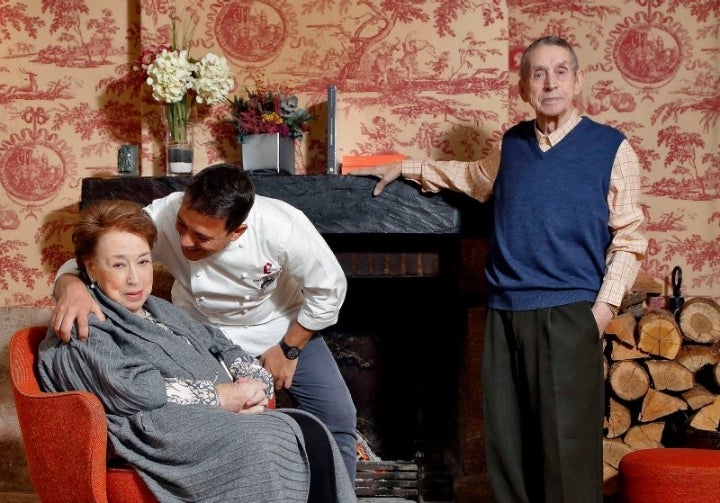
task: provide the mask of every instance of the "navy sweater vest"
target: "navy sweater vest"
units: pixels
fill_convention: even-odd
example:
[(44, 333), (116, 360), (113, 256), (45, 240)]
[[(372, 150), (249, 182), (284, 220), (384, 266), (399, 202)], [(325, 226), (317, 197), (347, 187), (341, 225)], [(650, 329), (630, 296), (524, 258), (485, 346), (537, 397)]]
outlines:
[(624, 137), (619, 131), (585, 118), (564, 138), (545, 153), (540, 150), (534, 130), (534, 121), (520, 122), (503, 136), (500, 166), (494, 189), (493, 204), (494, 212), (493, 239), (486, 266), (488, 286), (488, 306), (495, 309), (520, 311), (558, 306), (580, 301), (594, 302), (605, 271), (605, 252), (611, 241), (611, 234), (608, 226), (609, 210), (607, 202), (611, 172), (617, 150)]

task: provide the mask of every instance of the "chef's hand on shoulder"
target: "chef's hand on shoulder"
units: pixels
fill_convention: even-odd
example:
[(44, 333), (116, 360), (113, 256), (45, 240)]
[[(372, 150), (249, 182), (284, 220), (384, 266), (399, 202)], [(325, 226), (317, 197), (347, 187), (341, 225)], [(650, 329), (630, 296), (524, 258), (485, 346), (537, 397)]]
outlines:
[(104, 321), (105, 317), (100, 307), (91, 296), (86, 285), (78, 276), (70, 274), (64, 274), (56, 280), (55, 290), (56, 304), (51, 315), (51, 325), (56, 334), (65, 342), (70, 341), (73, 324), (77, 323), (77, 331), (79, 340), (87, 340), (89, 335), (88, 320), (89, 314), (93, 313), (100, 321)]

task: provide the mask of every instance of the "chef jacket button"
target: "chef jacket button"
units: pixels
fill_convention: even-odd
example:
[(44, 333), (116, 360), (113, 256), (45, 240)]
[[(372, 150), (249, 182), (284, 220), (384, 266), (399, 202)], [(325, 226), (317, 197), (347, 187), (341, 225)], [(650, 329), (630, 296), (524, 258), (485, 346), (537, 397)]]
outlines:
[(242, 272), (241, 274), (241, 278), (247, 278), (248, 274), (246, 272)]
[(201, 296), (197, 298), (197, 301), (200, 302), (204, 302), (205, 298), (204, 296)]
[(244, 298), (246, 300), (250, 300), (252, 298), (251, 295), (245, 295)]

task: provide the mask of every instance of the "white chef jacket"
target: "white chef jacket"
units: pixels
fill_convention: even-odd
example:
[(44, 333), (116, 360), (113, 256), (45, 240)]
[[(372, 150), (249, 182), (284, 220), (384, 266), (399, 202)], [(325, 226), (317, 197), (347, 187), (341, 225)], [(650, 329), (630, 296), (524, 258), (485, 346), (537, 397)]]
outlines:
[[(254, 204), (245, 222), (247, 229), (240, 237), (209, 257), (196, 261), (189, 261), (183, 256), (175, 224), (183, 193), (177, 192), (152, 202), (145, 209), (158, 227), (158, 237), (153, 252), (153, 259), (161, 262), (175, 279), (172, 291), (172, 301), (196, 319), (216, 325), (234, 342), (253, 355), (258, 356), (281, 339), (295, 319), (308, 330), (318, 331), (336, 323), (346, 294), (347, 282), (343, 271), (331, 249), (303, 212), (282, 201), (257, 195)], [(64, 265), (58, 273), (71, 272)]]
[(245, 222), (247, 229), (238, 239), (229, 243), (226, 248), (204, 259), (190, 262), (183, 257), (175, 224), (183, 193), (178, 192), (152, 202), (146, 209), (158, 227), (158, 239), (153, 250), (153, 259), (161, 262), (176, 280), (172, 290), (173, 303), (189, 312), (193, 317), (219, 325), (230, 339), (254, 355), (259, 355), (280, 340), (295, 319), (307, 329), (316, 331), (336, 323), (346, 294), (347, 282), (343, 271), (332, 251), (305, 214), (283, 201), (256, 195), (254, 204)]

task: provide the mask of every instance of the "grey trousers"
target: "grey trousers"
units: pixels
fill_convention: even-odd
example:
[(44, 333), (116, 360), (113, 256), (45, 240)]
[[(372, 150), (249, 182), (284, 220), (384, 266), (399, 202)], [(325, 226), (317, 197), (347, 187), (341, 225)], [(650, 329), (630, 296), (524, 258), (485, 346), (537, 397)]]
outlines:
[(602, 503), (602, 449), (604, 406), (604, 383), (602, 365), (602, 344), (589, 302), (581, 302), (568, 305), (530, 311), (488, 311), (484, 339), (482, 375), (487, 466), (494, 500), (499, 503)]
[(356, 437), (357, 412), (348, 388), (334, 358), (323, 338), (320, 334), (315, 334), (302, 350), (289, 392), (298, 401), (298, 408), (314, 415), (323, 422), (332, 434), (338, 446), (352, 482), (355, 482), (357, 460)]

